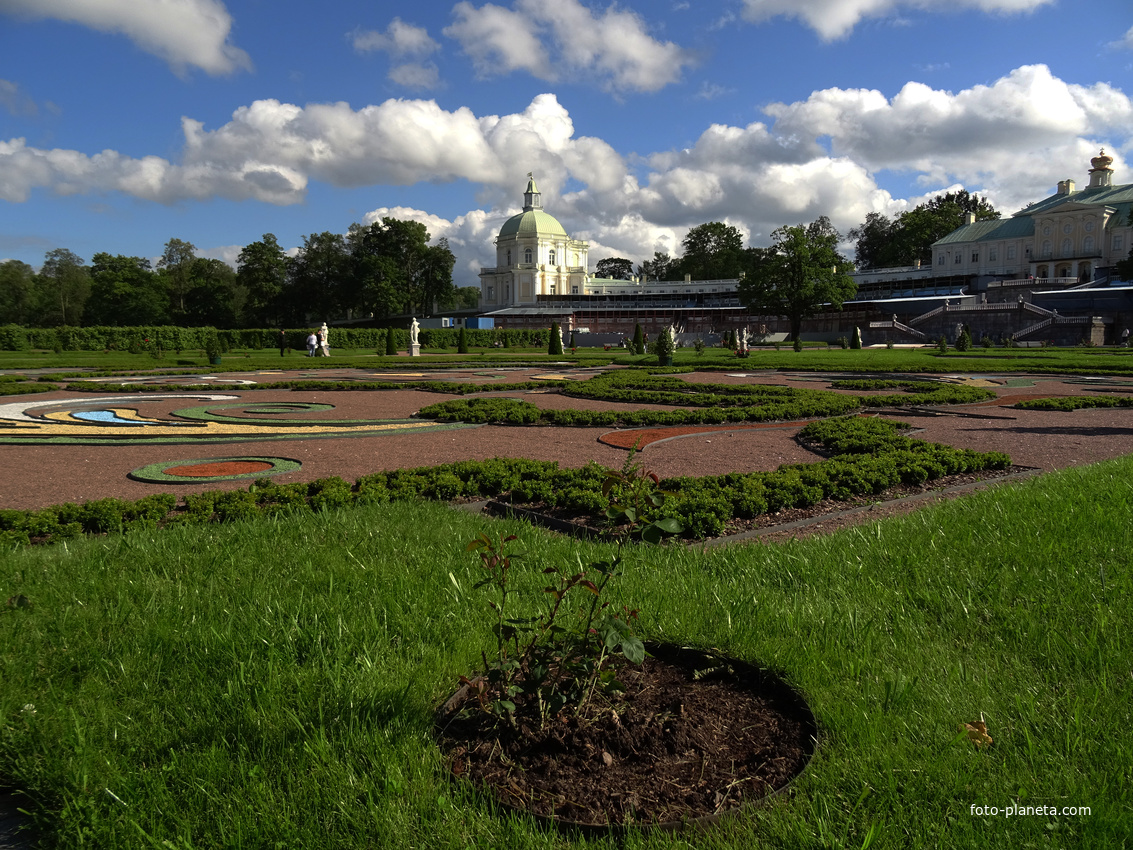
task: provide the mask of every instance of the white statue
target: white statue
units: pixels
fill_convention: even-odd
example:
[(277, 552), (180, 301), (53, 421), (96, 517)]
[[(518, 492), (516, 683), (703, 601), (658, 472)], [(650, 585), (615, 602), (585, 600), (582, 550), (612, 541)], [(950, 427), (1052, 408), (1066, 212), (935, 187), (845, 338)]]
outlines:
[(740, 335), (739, 350), (746, 353), (749, 349), (748, 329), (745, 325), (740, 331)]
[(329, 356), (329, 330), (325, 320), (319, 329), (318, 336), (320, 342), (321, 352), (321, 356)]
[(414, 316), (410, 329), (410, 345), (418, 345), (419, 323)]

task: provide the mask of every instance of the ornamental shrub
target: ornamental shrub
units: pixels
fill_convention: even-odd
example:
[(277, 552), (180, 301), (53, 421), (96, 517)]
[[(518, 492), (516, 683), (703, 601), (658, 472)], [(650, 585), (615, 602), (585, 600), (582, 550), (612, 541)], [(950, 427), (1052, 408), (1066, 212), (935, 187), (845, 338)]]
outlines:
[(548, 354), (552, 356), (558, 356), (563, 354), (563, 347), (559, 322), (553, 322), (551, 326), (550, 337), (548, 344)]
[(634, 335), (632, 342), (633, 354), (640, 355), (646, 354), (645, 349), (644, 334), (640, 323), (635, 323)]

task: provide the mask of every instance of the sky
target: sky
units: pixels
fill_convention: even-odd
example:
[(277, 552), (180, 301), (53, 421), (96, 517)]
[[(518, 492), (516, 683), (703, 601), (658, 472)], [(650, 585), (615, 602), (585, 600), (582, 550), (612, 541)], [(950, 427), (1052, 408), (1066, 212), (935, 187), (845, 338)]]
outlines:
[(0, 257), (40, 266), (46, 252), (64, 247), (89, 261), (98, 252), (157, 259), (170, 238), (191, 242), (199, 254), (235, 263), (242, 247), (270, 233), (292, 254), (307, 236), (391, 217), (424, 222), (434, 240), (445, 236), (456, 257), (454, 283), (477, 286), (479, 267), (495, 265), (493, 241), (503, 221), (520, 210), (529, 172), (534, 174), (545, 206), (573, 238), (589, 240), (591, 266), (611, 255), (641, 262), (658, 251), (677, 256), (688, 228), (715, 220), (736, 226), (752, 245), (769, 245), (774, 229), (826, 216), (845, 235), (874, 211), (893, 216), (947, 190), (978, 192), (1006, 215), (1053, 193), (1060, 179), (1088, 182), (1089, 159), (1103, 147), (1114, 160), (1114, 183), (1133, 183), (1133, 5), (1127, 0), (591, 0), (418, 0), (414, 3), (280, 0), (0, 0)]

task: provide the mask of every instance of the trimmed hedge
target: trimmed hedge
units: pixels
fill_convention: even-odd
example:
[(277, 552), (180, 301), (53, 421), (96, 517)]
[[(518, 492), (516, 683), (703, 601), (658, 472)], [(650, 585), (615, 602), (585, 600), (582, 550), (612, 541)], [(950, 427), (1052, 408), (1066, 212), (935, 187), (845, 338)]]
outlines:
[(1133, 407), (1133, 397), (1125, 396), (1076, 396), (1074, 397), (1065, 397), (1036, 399), (1019, 402), (1014, 405), (1015, 409), (1054, 411), (1070, 411), (1089, 408), (1116, 408)]
[[(419, 499), (447, 501), (504, 497), (517, 504), (536, 504), (588, 516), (594, 525), (603, 525), (610, 500), (601, 492), (610, 472), (593, 462), (580, 469), (562, 469), (554, 462), (499, 458), (369, 474), (349, 483), (338, 477), (303, 483), (279, 484), (265, 478), (256, 480), (247, 490), (212, 491), (186, 495), (180, 508), (173, 494), (156, 494), (132, 503), (114, 499), (55, 506), (38, 511), (0, 510), (0, 544), (49, 543), (86, 533), (99, 534), (171, 524), (201, 524), (305, 510), (320, 511), (356, 505)], [(822, 447), (832, 458), (812, 464), (786, 465), (775, 471), (661, 480), (660, 488), (670, 494), (650, 520), (672, 517), (681, 520), (685, 537), (700, 538), (721, 534), (732, 517), (746, 519), (785, 508), (807, 506), (828, 498), (841, 500), (881, 492), (898, 483), (917, 484), (957, 472), (1007, 468), (1011, 459), (999, 452), (980, 453), (903, 437), (897, 432), (903, 423), (887, 420), (850, 417), (809, 424), (799, 436)]]
[[(203, 350), (207, 339), (215, 333), (224, 352), (236, 349), (279, 349), (279, 329), (217, 329), (209, 327), (143, 326), (114, 327), (110, 326), (44, 328), (25, 328), (15, 325), (0, 326), (0, 350), (17, 351), (44, 349), (59, 351), (166, 351)], [(393, 332), (397, 348), (408, 349), (409, 333), (407, 329), (361, 328), (332, 328), (330, 332), (331, 348), (370, 349), (385, 353), (389, 331)], [(422, 348), (457, 349), (460, 331), (464, 330), (468, 347), (485, 347), (505, 338), (499, 329), (422, 328), (418, 334)], [(510, 345), (541, 348), (547, 346), (548, 334), (546, 329), (508, 330), (507, 338)], [(286, 330), (289, 348), (305, 352), (309, 328)]]

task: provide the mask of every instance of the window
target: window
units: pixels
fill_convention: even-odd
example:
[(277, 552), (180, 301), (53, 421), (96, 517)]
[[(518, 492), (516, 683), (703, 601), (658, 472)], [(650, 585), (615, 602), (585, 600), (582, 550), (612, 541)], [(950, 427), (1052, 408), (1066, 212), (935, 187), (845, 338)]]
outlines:
[(555, 295), (556, 293), (556, 288), (557, 290), (556, 284), (550, 284), (549, 287), (549, 294), (551, 295)]
[(955, 264), (960, 264), (962, 261), (962, 257), (961, 255), (958, 251), (955, 256), (954, 261)]
[(553, 266), (556, 264), (556, 252), (553, 248), (549, 253), (549, 264)]
[(506, 265), (511, 267), (512, 261), (512, 257), (510, 249), (507, 250)]
[(532, 248), (526, 248), (524, 254), (524, 261), (527, 265), (532, 263)]
[(937, 264), (940, 265), (944, 265), (945, 263), (945, 255), (943, 254), (939, 254), (937, 260)]
[(1113, 251), (1119, 251), (1123, 250), (1124, 243), (1123, 242), (1123, 235), (1113, 235)]
[(1068, 222), (1064, 224), (1063, 229), (1064, 234), (1070, 234), (1073, 229), (1072, 223)]
[(575, 285), (571, 287), (572, 294), (578, 294), (579, 290), (578, 286)]
[(978, 251), (973, 251), (971, 256), (971, 260), (974, 264), (979, 262), (979, 255)]
[(1062, 253), (1065, 255), (1072, 253), (1072, 240), (1069, 238), (1065, 238), (1062, 242), (1061, 247)]
[(1044, 240), (1042, 244), (1042, 254), (1045, 256), (1049, 256), (1052, 251), (1052, 244), (1050, 240)]
[(494, 286), (487, 286), (486, 291), (486, 296), (487, 300), (491, 301), (495, 299), (494, 292)]
[(1083, 243), (1083, 251), (1087, 253), (1094, 251), (1094, 238), (1091, 236), (1085, 236)]
[(1016, 245), (1009, 245), (1007, 248), (1007, 259), (1012, 260), (1016, 259)]
[(989, 262), (998, 262), (998, 250), (995, 248), (989, 248)]

